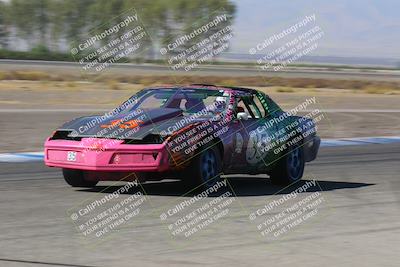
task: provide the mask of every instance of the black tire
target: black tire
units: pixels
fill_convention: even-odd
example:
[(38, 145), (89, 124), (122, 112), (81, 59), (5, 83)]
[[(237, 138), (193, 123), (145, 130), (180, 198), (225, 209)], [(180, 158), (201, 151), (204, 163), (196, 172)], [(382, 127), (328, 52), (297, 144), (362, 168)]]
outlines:
[(65, 180), (70, 186), (75, 187), (93, 187), (99, 182), (97, 181), (90, 181), (86, 180), (84, 176), (84, 172), (80, 170), (68, 169), (62, 169), (64, 178)]
[(270, 174), (270, 177), (273, 184), (287, 185), (299, 180), (302, 178), (304, 172), (305, 162), (304, 152), (302, 146), (297, 146), (292, 148), (280, 159), (279, 159), (277, 164), (274, 168)]
[(194, 157), (188, 167), (184, 170), (182, 179), (186, 185), (193, 188), (201, 186), (204, 189), (210, 188), (217, 183), (220, 179), (220, 175), (222, 172), (222, 161), (220, 153), (218, 148), (215, 144), (214, 146), (208, 148), (200, 153)]

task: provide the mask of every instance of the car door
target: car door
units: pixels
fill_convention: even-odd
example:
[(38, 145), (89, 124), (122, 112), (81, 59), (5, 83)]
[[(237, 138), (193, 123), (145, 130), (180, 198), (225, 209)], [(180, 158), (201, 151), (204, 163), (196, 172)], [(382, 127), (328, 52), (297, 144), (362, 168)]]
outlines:
[(272, 99), (267, 96), (264, 96), (264, 104), (267, 108), (267, 112), (270, 114), (269, 119), (274, 125), (275, 130), (273, 144), (272, 146), (273, 152), (271, 155), (270, 162), (273, 163), (283, 156), (287, 153), (287, 140), (290, 136), (291, 131), (288, 127), (293, 121), (293, 117), (287, 115)]
[(236, 97), (235, 109), (236, 117), (239, 112), (246, 113), (248, 119), (241, 118), (237, 118), (233, 124), (236, 128), (234, 132), (232, 141), (233, 145), (231, 160), (232, 168), (236, 170), (240, 169), (242, 173), (257, 172), (268, 168), (269, 157), (273, 152), (268, 148), (277, 126), (269, 124), (270, 115), (262, 105), (260, 104), (257, 96), (253, 94), (249, 94)]

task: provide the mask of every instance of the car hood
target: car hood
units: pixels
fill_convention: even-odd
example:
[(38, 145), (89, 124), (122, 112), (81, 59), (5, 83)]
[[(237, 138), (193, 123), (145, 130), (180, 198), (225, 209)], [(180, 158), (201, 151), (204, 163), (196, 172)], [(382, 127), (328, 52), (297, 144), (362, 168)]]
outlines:
[[(182, 110), (169, 108), (158, 108), (154, 109), (144, 109), (140, 112), (135, 111), (127, 112), (113, 116), (96, 115), (77, 118), (62, 125), (58, 130), (67, 131), (72, 131), (68, 136), (73, 137), (86, 137), (109, 138), (130, 139), (141, 140), (150, 134), (165, 135), (169, 135), (178, 130), (192, 123), (206, 120), (206, 118), (196, 118), (189, 116), (185, 116), (182, 114)], [(129, 121), (133, 121), (134, 119), (137, 123), (129, 124)]]

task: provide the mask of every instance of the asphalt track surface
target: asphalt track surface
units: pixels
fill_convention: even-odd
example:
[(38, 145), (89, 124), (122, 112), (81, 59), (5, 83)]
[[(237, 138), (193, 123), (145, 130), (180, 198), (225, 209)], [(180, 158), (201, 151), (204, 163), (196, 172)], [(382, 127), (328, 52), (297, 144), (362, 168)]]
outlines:
[[(181, 197), (186, 191), (178, 181), (153, 182), (142, 185), (150, 205), (145, 206), (132, 225), (123, 225), (112, 232), (110, 236), (102, 242), (90, 243), (75, 228), (66, 211), (88, 199), (98, 199), (119, 188), (107, 182), (101, 183), (92, 190), (71, 188), (63, 181), (60, 170), (45, 167), (42, 162), (26, 163), (0, 163), (0, 212), (1, 216), (0, 233), (0, 266), (322, 266), (398, 266), (400, 239), (400, 144), (322, 148), (317, 160), (307, 165), (303, 185), (314, 178), (321, 189), (299, 194), (302, 199), (318, 191), (325, 200), (318, 207), (318, 214), (273, 240), (262, 236), (248, 215), (274, 200), (278, 200), (293, 189), (271, 185), (267, 176), (235, 176), (228, 180), (236, 196), (227, 216), (209, 225), (189, 238), (175, 239), (164, 222), (160, 220), (160, 213), (172, 207), (175, 203), (191, 197)], [(130, 192), (120, 195), (120, 200), (129, 198), (134, 192)], [(213, 198), (207, 197), (199, 201), (206, 202)], [(276, 214), (274, 209), (270, 215)]]

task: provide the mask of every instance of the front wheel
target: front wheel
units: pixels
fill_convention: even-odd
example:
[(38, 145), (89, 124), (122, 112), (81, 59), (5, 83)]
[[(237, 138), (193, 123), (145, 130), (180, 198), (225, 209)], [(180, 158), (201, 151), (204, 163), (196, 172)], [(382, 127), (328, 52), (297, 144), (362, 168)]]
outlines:
[(292, 183), (301, 179), (304, 173), (305, 161), (303, 148), (301, 146), (297, 146), (290, 149), (289, 152), (280, 159), (275, 167), (272, 171), (270, 176), (272, 183), (277, 184), (288, 184)]
[(196, 155), (184, 172), (182, 179), (190, 186), (201, 186), (206, 189), (211, 187), (219, 181), (222, 170), (222, 162), (220, 153), (216, 145), (209, 148)]
[(62, 169), (64, 178), (67, 183), (73, 187), (93, 187), (99, 182), (97, 181), (92, 181), (86, 180), (84, 176), (84, 172), (80, 170), (68, 169)]

